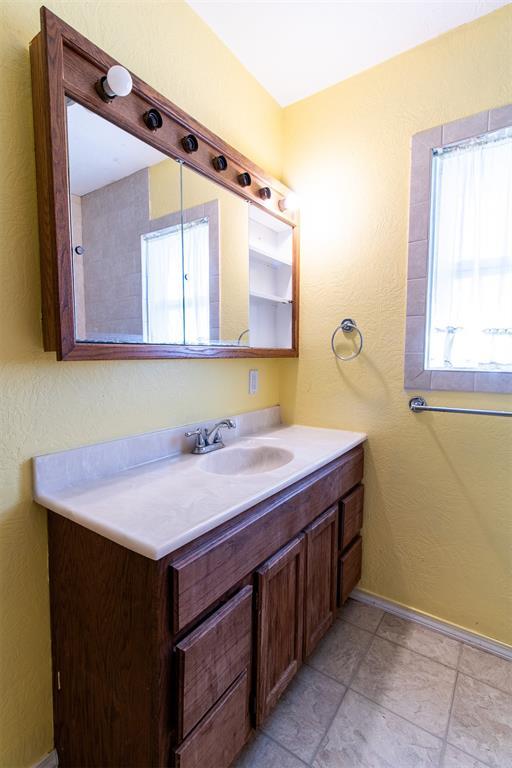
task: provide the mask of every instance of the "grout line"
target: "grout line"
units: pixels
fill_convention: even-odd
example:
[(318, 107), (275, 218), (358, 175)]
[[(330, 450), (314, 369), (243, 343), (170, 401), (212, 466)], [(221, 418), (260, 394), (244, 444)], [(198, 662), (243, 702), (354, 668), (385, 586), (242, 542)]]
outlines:
[(490, 764), (462, 749), (458, 746), (446, 740), (446, 746), (451, 746), (458, 750), (468, 757), (475, 761), (479, 762), (485, 768), (493, 768)]
[[(344, 685), (344, 691), (338, 706), (329, 721), (314, 752), (310, 761), (310, 765), (313, 765), (317, 755), (324, 742), (326, 736), (340, 709), (342, 705), (348, 690), (349, 690), (348, 686)], [(320, 674), (324, 674), (325, 677), (331, 680), (335, 679), (330, 677), (330, 676), (320, 672)], [(309, 668), (314, 669), (313, 666)]]
[(431, 731), (415, 722), (411, 721), (403, 715), (398, 713), (367, 695), (351, 687), (350, 690), (370, 702), (381, 708), (387, 712), (424, 732), (431, 736), (435, 737), (438, 741), (443, 742), (443, 737), (438, 734)]
[[(376, 609), (378, 610), (382, 610), (383, 614), (380, 618), (374, 630), (372, 630), (365, 627), (362, 627), (344, 616), (342, 609), (339, 609), (335, 620), (344, 622), (350, 624), (350, 625), (367, 632), (371, 634), (375, 635), (387, 612), (383, 609)], [(354, 599), (352, 600), (355, 602), (361, 602)], [(363, 602), (361, 605), (365, 605)]]
[[(452, 666), (446, 663), (425, 654), (420, 651), (411, 648), (395, 640), (389, 638), (382, 635), (376, 634), (376, 637), (381, 640), (384, 640), (398, 647), (403, 648), (408, 651), (416, 654), (430, 661), (440, 665), (444, 667), (453, 671), (457, 671), (457, 666)], [(457, 653), (460, 657), (460, 648)], [(454, 642), (460, 642), (459, 640)]]
[[(365, 659), (373, 642), (374, 635), (366, 650), (359, 661), (356, 665), (352, 674), (347, 684), (342, 683), (340, 684), (345, 685), (345, 690), (339, 705), (327, 726), (321, 739), (312, 757), (311, 764), (313, 764), (329, 730), (342, 706), (347, 693), (350, 689), (351, 684), (358, 672), (360, 667)], [(335, 680), (331, 676), (321, 672), (323, 674), (330, 679)]]
[(486, 681), (472, 675), (463, 670), (457, 670), (458, 674), (469, 678), (479, 684), (484, 685), (499, 693), (512, 699), (512, 692), (509, 690), (505, 690), (492, 685)]
[[(454, 703), (457, 685), (459, 677), (459, 672), (457, 667), (456, 675), (451, 698), (448, 716), (447, 722), (443, 738), (443, 744), (441, 756), (441, 765), (444, 760), (444, 758), (446, 751), (448, 734), (451, 721), (452, 714)], [(461, 652), (460, 650), (459, 655), (457, 662), (457, 666), (460, 659)]]
[(379, 620), (378, 624), (377, 624), (374, 632), (375, 636), (378, 636), (378, 632), (386, 616), (389, 615), (386, 610), (381, 609), (382, 611), (382, 615)]
[(304, 760), (294, 753), (288, 748), (286, 747), (275, 738), (271, 736), (267, 733), (259, 729), (259, 732), (272, 742), (278, 746), (301, 763), (303, 765), (309, 768), (309, 764), (304, 761)]

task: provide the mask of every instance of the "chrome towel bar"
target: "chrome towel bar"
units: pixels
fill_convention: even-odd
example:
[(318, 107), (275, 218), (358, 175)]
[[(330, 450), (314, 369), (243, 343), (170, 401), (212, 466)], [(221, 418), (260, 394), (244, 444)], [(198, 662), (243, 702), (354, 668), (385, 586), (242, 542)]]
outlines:
[(469, 414), (478, 415), (493, 416), (512, 417), (512, 411), (486, 410), (479, 409), (457, 408), (442, 406), (429, 406), (424, 398), (416, 396), (409, 400), (409, 409), (415, 413), (420, 413), (424, 411), (439, 412)]

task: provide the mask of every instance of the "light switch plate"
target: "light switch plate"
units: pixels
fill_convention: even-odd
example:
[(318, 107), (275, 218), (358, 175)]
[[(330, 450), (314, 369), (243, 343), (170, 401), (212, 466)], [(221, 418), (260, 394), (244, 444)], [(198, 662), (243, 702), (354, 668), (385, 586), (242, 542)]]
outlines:
[(257, 393), (259, 384), (259, 373), (258, 369), (249, 369), (249, 394), (254, 395)]

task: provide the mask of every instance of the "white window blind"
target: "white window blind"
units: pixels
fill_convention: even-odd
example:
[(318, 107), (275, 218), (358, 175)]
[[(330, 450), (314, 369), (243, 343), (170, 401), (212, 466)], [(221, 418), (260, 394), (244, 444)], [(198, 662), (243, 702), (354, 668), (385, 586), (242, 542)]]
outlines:
[(507, 128), (473, 140), (433, 151), (429, 287), (429, 307), (426, 334), (426, 369), (496, 370), (512, 371), (512, 132)]

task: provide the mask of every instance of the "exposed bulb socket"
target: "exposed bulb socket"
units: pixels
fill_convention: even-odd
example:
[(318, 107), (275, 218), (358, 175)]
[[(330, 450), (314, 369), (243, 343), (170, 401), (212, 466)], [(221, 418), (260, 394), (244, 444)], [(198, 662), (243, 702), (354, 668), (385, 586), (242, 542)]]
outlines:
[(189, 134), (181, 139), (181, 143), (184, 150), (188, 153), (192, 153), (197, 151), (199, 146), (197, 138), (193, 134)]
[(247, 187), (251, 185), (252, 182), (250, 174), (248, 172), (244, 172), (238, 175), (238, 180), (239, 184), (243, 187)]
[(143, 114), (143, 119), (146, 125), (151, 131), (155, 131), (162, 127), (163, 123), (163, 119), (161, 113), (156, 109), (152, 108), (147, 111)]
[(268, 187), (261, 187), (259, 191), (259, 195), (261, 199), (265, 200), (269, 200), (271, 198), (272, 192), (271, 194), (271, 189)]
[(227, 161), (224, 155), (220, 155), (212, 158), (212, 164), (215, 170), (219, 172), (225, 171), (227, 169), (228, 165)]
[(126, 96), (130, 94), (132, 89), (133, 84), (130, 72), (120, 65), (113, 65), (108, 71), (106, 76), (101, 77), (95, 84), (96, 91), (102, 100), (107, 103), (112, 102), (118, 96)]

